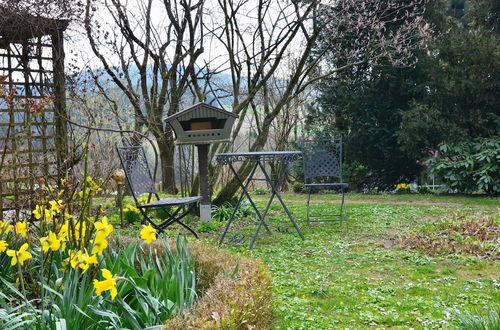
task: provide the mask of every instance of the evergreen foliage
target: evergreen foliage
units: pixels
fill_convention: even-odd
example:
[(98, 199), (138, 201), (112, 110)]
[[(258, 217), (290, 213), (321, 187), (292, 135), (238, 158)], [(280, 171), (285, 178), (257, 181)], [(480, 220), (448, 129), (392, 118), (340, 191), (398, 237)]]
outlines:
[(500, 193), (500, 139), (498, 136), (490, 139), (483, 138), (477, 139), (471, 142), (468, 141), (456, 144), (443, 144), (439, 146), (440, 155), (431, 159), (431, 172), (441, 178), (448, 189), (469, 193), (477, 191), (483, 191), (491, 195), (495, 195)]
[[(422, 169), (422, 161), (442, 143), (447, 143), (492, 137), (500, 125), (500, 119), (497, 102), (500, 91), (500, 56), (498, 39), (499, 25), (499, 3), (493, 0), (469, 1), (465, 0), (430, 2), (425, 19), (434, 27), (436, 38), (428, 44), (428, 49), (417, 54), (418, 63), (413, 68), (397, 68), (392, 66), (363, 64), (323, 82), (318, 105), (309, 109), (308, 124), (312, 131), (334, 131), (344, 135), (347, 173), (352, 172), (350, 167), (365, 168), (363, 182), (353, 182), (365, 188), (388, 189), (396, 183), (407, 182), (417, 178)], [(329, 64), (340, 66), (337, 60), (332, 58)], [(329, 42), (326, 38), (321, 42)]]

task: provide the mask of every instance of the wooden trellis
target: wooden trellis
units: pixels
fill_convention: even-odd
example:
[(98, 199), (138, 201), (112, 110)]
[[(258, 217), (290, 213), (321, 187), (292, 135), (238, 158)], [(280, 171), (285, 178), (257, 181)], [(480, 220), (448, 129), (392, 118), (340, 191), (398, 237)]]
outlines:
[(67, 131), (65, 101), (64, 57), (63, 44), (63, 32), (68, 25), (67, 21), (36, 17), (24, 13), (12, 12), (0, 6), (0, 216), (0, 220), (4, 210), (14, 209), (18, 212), (23, 209), (28, 210), (33, 206), (33, 194), (42, 182), (56, 179), (62, 175), (63, 162), (67, 153)]

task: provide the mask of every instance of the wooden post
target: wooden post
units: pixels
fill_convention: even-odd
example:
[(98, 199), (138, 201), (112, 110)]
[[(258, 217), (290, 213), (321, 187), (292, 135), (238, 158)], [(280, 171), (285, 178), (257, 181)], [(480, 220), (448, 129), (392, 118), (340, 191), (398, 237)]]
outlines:
[(54, 103), (55, 111), (54, 115), (55, 127), (55, 144), (57, 148), (56, 152), (57, 156), (58, 176), (59, 180), (65, 177), (65, 172), (66, 170), (63, 165), (68, 156), (68, 138), (66, 105), (65, 88), (65, 81), (64, 60), (65, 56), (63, 44), (63, 30), (59, 30), (52, 35), (52, 46), (54, 90)]
[(208, 158), (209, 144), (201, 144), (197, 145), (198, 149), (198, 157), (200, 185), (200, 194), (202, 197), (200, 205), (200, 218), (202, 222), (211, 222), (211, 202), (209, 185), (208, 170)]
[(120, 208), (119, 209), (121, 227), (123, 228), (125, 225), (123, 215), (123, 200), (125, 180), (125, 173), (123, 170), (119, 169), (120, 170), (116, 170), (112, 175), (112, 178), (115, 182), (117, 186), (116, 207)]
[(123, 214), (123, 184), (118, 183), (117, 186), (117, 207), (119, 207), (119, 211), (121, 227), (124, 228), (125, 226)]

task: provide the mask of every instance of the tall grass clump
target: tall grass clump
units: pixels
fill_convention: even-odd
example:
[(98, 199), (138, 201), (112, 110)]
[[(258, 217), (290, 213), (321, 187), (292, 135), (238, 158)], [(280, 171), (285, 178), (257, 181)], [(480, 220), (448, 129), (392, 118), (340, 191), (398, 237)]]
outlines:
[(472, 311), (469, 311), (458, 313), (456, 318), (459, 328), (465, 330), (500, 330), (500, 306), (496, 306), (496, 307), (489, 310), (485, 313), (480, 313)]

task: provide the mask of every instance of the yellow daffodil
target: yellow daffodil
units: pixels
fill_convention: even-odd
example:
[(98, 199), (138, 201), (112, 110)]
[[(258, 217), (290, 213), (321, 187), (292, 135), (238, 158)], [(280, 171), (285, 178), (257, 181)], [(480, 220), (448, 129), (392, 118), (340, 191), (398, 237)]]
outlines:
[(106, 236), (104, 231), (98, 231), (94, 240), (94, 244), (92, 250), (92, 254), (97, 254), (101, 255), (104, 249), (105, 250), (106, 249), (108, 245), (108, 241), (106, 240)]
[(58, 201), (52, 200), (54, 201), (49, 201), (50, 206), (51, 204), (51, 208), (50, 210), (55, 213), (59, 213), (63, 208), (63, 201), (61, 200), (56, 200)]
[(6, 221), (0, 221), (0, 234), (4, 234), (6, 235), (12, 230), (12, 226), (9, 222), (5, 220)]
[(44, 207), (40, 205), (36, 205), (35, 210), (32, 212), (36, 219), (38, 219), (38, 220), (42, 218), (44, 211)]
[(140, 237), (144, 240), (149, 244), (154, 240), (156, 239), (156, 229), (154, 229), (150, 224), (148, 225), (142, 225), (143, 228), (140, 233)]
[(58, 239), (62, 241), (67, 241), (68, 239), (68, 230), (69, 224), (67, 220), (61, 227), (59, 230), (58, 235)]
[(37, 205), (33, 211), (32, 212), (35, 216), (36, 219), (42, 219), (43, 216), (44, 218), (44, 220), (50, 222), (48, 221), (52, 221), (54, 216), (54, 211), (51, 209), (47, 209), (45, 206), (41, 205)]
[(26, 237), (28, 229), (28, 225), (27, 221), (22, 221), (24, 222), (17, 222), (14, 227), (16, 234), (18, 234), (22, 236), (22, 237)]
[(45, 252), (49, 250), (56, 251), (60, 249), (61, 245), (61, 240), (57, 238), (57, 236), (54, 232), (50, 231), (48, 236), (40, 238), (40, 241), (42, 245), (42, 250)]
[(81, 268), (84, 272), (89, 268), (90, 264), (98, 264), (97, 259), (95, 255), (89, 256), (87, 252), (77, 251), (76, 252), (70, 251), (70, 256), (67, 260), (66, 258), (66, 263), (69, 261), (72, 268), (76, 269), (76, 267), (77, 267)]
[(108, 218), (104, 216), (103, 218), (102, 216), (101, 222), (96, 222), (95, 221), (94, 226), (98, 232), (102, 232), (104, 233), (104, 237), (107, 237), (113, 230), (113, 225), (108, 223)]
[(85, 180), (87, 185), (83, 191), (77, 192), (80, 197), (92, 195), (102, 190), (101, 185), (105, 182), (101, 179), (99, 180), (99, 184), (94, 181), (89, 175)]
[(103, 291), (107, 291), (109, 290), (111, 295), (111, 299), (114, 300), (117, 294), (116, 281), (116, 279), (115, 279), (110, 271), (106, 269), (102, 269), (102, 276), (106, 279), (102, 281), (99, 281), (96, 279), (93, 280), (93, 284), (96, 291), (96, 296), (100, 296)]
[(98, 192), (102, 190), (101, 186), (103, 183), (104, 182), (103, 179), (99, 179), (99, 183), (96, 183), (91, 176), (87, 176), (86, 181), (90, 188), (93, 192)]
[(129, 204), (125, 206), (123, 210), (125, 212), (132, 212), (140, 214), (138, 213), (140, 213), (139, 209), (131, 204)]
[(6, 254), (12, 258), (11, 263), (12, 266), (16, 265), (18, 261), (20, 265), (23, 265), (25, 260), (32, 258), (32, 254), (26, 250), (30, 247), (29, 246), (28, 243), (24, 243), (26, 244), (23, 244), (19, 250), (20, 251), (12, 250), (7, 250)]
[(8, 243), (6, 241), (2, 240), (0, 240), (0, 252), (4, 252), (7, 248), (8, 247)]
[(81, 238), (85, 237), (86, 233), (86, 224), (82, 222), (78, 221), (77, 220), (74, 224), (74, 235), (76, 239), (76, 240), (80, 240)]
[(146, 196), (142, 197), (139, 197), (138, 200), (139, 204), (148, 204), (146, 203), (150, 202), (149, 198)]

